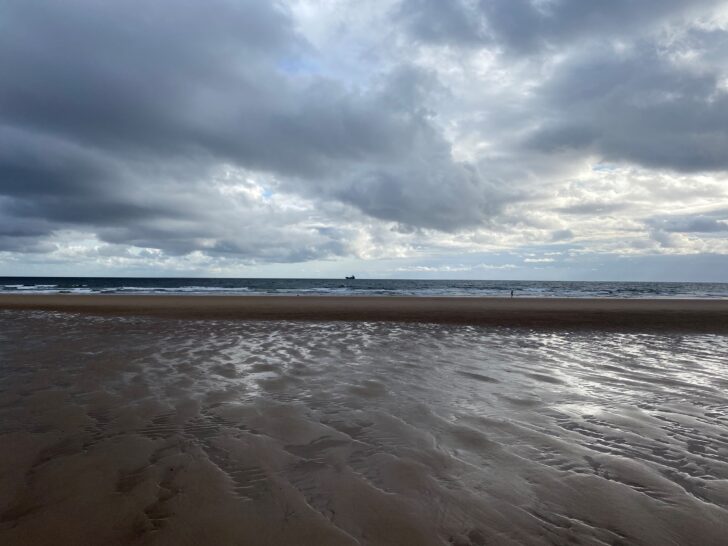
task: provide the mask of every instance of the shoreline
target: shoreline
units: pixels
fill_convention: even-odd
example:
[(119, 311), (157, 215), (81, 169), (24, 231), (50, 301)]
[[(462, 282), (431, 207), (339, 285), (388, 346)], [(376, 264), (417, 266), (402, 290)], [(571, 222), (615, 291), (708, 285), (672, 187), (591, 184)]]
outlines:
[(679, 332), (728, 334), (728, 300), (686, 299), (537, 298), (378, 296), (263, 296), (137, 295), (59, 295), (15, 294), (0, 296), (0, 310), (43, 310), (111, 316), (142, 316), (177, 319), (257, 320), (407, 322), (510, 327), (545, 330), (600, 330), (634, 332)]

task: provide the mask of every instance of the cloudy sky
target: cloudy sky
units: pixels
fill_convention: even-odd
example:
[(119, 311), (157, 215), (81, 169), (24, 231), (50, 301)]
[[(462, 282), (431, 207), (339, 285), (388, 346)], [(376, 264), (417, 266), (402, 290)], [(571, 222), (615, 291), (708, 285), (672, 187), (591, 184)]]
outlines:
[(728, 280), (728, 2), (702, 0), (322, 0), (143, 0), (0, 0), (0, 275), (333, 276), (515, 279)]

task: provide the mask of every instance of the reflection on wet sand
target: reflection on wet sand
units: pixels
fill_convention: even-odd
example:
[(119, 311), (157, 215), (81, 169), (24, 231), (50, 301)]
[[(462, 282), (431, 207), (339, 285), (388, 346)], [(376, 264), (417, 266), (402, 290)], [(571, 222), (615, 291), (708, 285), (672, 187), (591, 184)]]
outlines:
[(728, 528), (728, 337), (709, 335), (660, 335), (540, 332), (422, 324), (184, 321), (5, 311), (0, 318), (0, 544), (90, 544), (672, 544), (725, 544)]

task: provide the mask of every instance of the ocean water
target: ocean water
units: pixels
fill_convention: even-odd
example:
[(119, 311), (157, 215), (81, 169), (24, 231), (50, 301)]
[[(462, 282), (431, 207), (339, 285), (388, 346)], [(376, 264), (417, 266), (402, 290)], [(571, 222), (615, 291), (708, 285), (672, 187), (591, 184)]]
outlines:
[(188, 321), (101, 317), (54, 313), (0, 311), (0, 544), (37, 544), (101, 544), (412, 545), (559, 544), (724, 545), (728, 531), (728, 336), (622, 334), (591, 332), (547, 332), (423, 324)]
[(606, 282), (510, 281), (446, 280), (298, 279), (160, 278), (57, 277), (0, 277), (0, 293), (21, 293), (130, 294), (287, 295), (434, 296), (509, 296), (512, 289), (516, 296), (526, 297), (688, 298), (728, 299), (728, 283)]

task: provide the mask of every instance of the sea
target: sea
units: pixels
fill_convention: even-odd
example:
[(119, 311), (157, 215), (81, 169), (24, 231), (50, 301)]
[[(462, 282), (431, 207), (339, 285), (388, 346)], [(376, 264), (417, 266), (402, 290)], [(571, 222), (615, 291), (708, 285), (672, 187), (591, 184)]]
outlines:
[(514, 295), (521, 297), (601, 298), (647, 298), (728, 299), (728, 283), (656, 282), (558, 281), (466, 280), (347, 279), (243, 278), (60, 277), (0, 277), (0, 294), (26, 293), (47, 294), (158, 294), (221, 295), (329, 295), (378, 296), (427, 296), (494, 297)]

